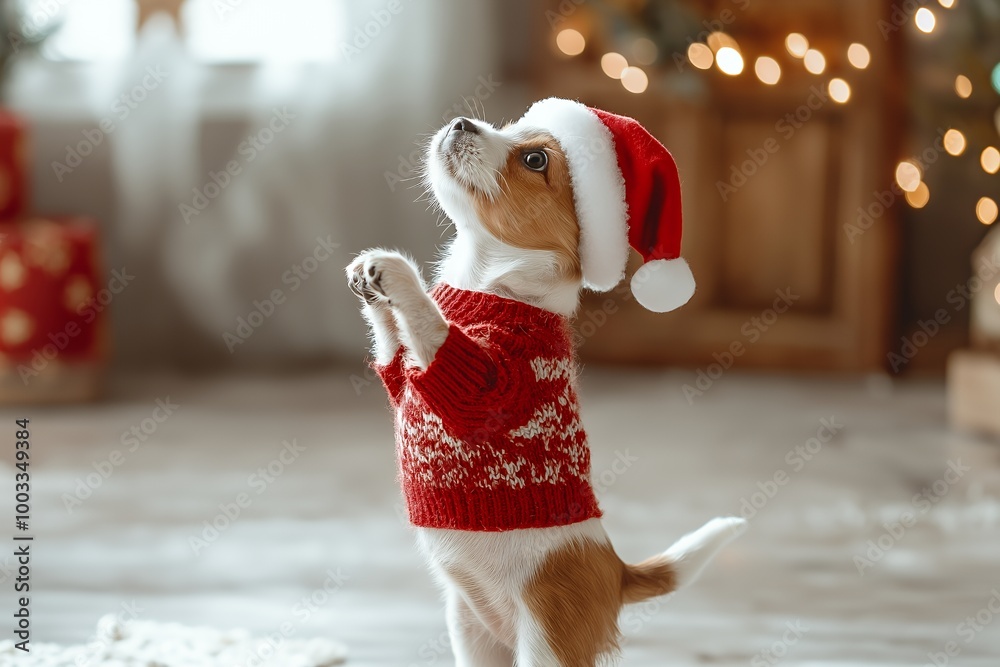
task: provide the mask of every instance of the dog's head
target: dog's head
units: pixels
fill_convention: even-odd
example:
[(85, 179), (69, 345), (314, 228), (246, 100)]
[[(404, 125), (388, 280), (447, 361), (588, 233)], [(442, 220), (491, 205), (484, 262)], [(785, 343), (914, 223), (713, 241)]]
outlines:
[(457, 118), (440, 129), (429, 143), (426, 169), (428, 182), (438, 203), (459, 229), (476, 235), (484, 233), (512, 248), (528, 251), (546, 251), (554, 261), (559, 279), (581, 281), (580, 230), (574, 205), (573, 185), (566, 156), (556, 139), (548, 133), (515, 123), (499, 128), (478, 120)]
[(681, 255), (682, 208), (680, 179), (675, 161), (665, 147), (634, 119), (595, 109), (571, 100), (550, 98), (534, 103), (517, 122), (498, 128), (482, 121), (458, 117), (435, 134), (428, 149), (426, 175), (434, 197), (459, 231), (443, 263), (440, 277), (454, 284), (456, 275), (466, 288), (505, 293), (559, 312), (574, 311), (581, 286), (601, 292), (614, 288), (624, 276), (631, 245), (645, 261), (630, 279), (635, 300), (653, 312), (668, 312), (688, 302), (695, 290), (694, 277)]

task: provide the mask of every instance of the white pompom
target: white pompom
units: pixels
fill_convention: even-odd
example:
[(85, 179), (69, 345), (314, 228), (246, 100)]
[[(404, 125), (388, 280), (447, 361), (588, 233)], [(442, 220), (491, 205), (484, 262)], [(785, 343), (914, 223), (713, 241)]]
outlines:
[(637, 301), (648, 310), (660, 313), (672, 311), (687, 303), (695, 292), (695, 281), (689, 266), (683, 258), (667, 260), (654, 260), (647, 262), (636, 271), (631, 280), (631, 290)]

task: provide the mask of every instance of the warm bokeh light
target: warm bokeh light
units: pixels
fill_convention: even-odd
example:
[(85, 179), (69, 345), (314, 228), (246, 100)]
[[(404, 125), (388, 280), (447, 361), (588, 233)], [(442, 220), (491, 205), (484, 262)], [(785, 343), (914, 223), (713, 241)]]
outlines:
[(632, 66), (625, 69), (621, 75), (621, 81), (626, 90), (636, 94), (644, 92), (648, 86), (648, 78), (646, 74), (642, 69)]
[(907, 192), (915, 192), (918, 188), (921, 182), (921, 173), (918, 167), (913, 162), (907, 161), (902, 161), (897, 166), (895, 175), (896, 181), (900, 188)]
[(959, 97), (965, 99), (970, 97), (972, 93), (972, 84), (969, 78), (964, 75), (958, 75), (955, 80), (955, 90)]
[(781, 70), (780, 66), (776, 60), (767, 56), (762, 56), (757, 58), (755, 65), (755, 72), (758, 78), (764, 83), (770, 85), (774, 85), (780, 80), (781, 74)]
[(744, 68), (744, 62), (742, 56), (736, 49), (727, 46), (721, 48), (716, 55), (716, 62), (720, 70), (727, 75), (735, 76), (740, 74)]
[(844, 79), (838, 78), (833, 78), (828, 85), (828, 91), (832, 99), (836, 102), (841, 104), (845, 103), (850, 99), (851, 91), (849, 84)]
[(920, 182), (914, 192), (905, 192), (905, 199), (910, 206), (916, 209), (922, 208), (929, 202), (929, 190), (926, 184), (922, 182)]
[(966, 140), (964, 135), (959, 131), (955, 129), (949, 129), (945, 134), (943, 138), (945, 149), (951, 156), (958, 156), (962, 154), (966, 147)]
[(713, 32), (708, 37), (706, 41), (710, 48), (717, 53), (723, 48), (728, 47), (738, 51), (740, 50), (738, 44), (734, 38), (726, 33), (722, 32)]
[(869, 50), (863, 45), (859, 43), (852, 43), (849, 47), (847, 52), (848, 60), (853, 67), (860, 69), (865, 69), (870, 65), (871, 57)]
[(943, 7), (946, 8), (950, 8), (954, 7), (955, 3), (955, 0), (938, 0), (939, 4)]
[(556, 37), (556, 44), (560, 51), (567, 55), (572, 56), (578, 55), (584, 51), (586, 45), (586, 41), (582, 34), (576, 30), (572, 29), (564, 29), (559, 32)]
[(714, 62), (714, 55), (711, 49), (703, 43), (695, 42), (688, 47), (687, 55), (689, 60), (696, 68), (704, 70), (710, 69)]
[(602, 69), (606, 75), (614, 79), (620, 79), (624, 70), (628, 67), (628, 63), (625, 57), (618, 53), (614, 52), (610, 52), (603, 55), (601, 59), (601, 65)]
[(997, 303), (1000, 304), (1000, 284), (998, 284), (994, 292), (994, 296)]
[(640, 37), (635, 40), (632, 45), (632, 54), (633, 58), (638, 64), (647, 66), (654, 64), (658, 56), (658, 49), (655, 43), (651, 40), (644, 37)]
[(930, 33), (934, 30), (936, 23), (936, 18), (932, 11), (924, 7), (917, 10), (914, 18), (917, 28), (924, 33)]
[(989, 146), (982, 151), (980, 158), (981, 165), (984, 171), (990, 174), (996, 174), (1000, 168), (1000, 150), (993, 146)]
[(822, 53), (815, 49), (809, 49), (804, 56), (804, 63), (805, 67), (810, 73), (818, 75), (824, 71), (826, 66), (826, 60)]
[(786, 37), (785, 44), (787, 51), (793, 56), (799, 58), (804, 57), (809, 47), (809, 43), (806, 37), (799, 33), (791, 33)]
[(982, 224), (986, 225), (990, 225), (997, 219), (998, 213), (998, 205), (994, 200), (988, 197), (983, 197), (977, 202), (976, 211), (977, 217)]

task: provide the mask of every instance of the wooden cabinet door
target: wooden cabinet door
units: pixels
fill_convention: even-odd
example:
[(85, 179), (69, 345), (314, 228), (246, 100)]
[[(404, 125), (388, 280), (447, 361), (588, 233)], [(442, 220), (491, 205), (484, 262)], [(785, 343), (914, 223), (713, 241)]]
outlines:
[[(895, 317), (896, 242), (894, 212), (901, 198), (892, 190), (893, 166), (899, 152), (897, 35), (883, 40), (878, 21), (889, 14), (887, 6), (865, 0), (777, 1), (749, 4), (726, 29), (738, 40), (747, 63), (742, 76), (729, 77), (715, 69), (677, 74), (672, 61), (651, 73), (649, 90), (637, 96), (627, 92), (582, 58), (553, 63), (539, 79), (544, 94), (568, 96), (638, 118), (672, 151), (681, 172), (685, 220), (683, 250), (699, 285), (690, 304), (670, 314), (650, 314), (631, 299), (626, 284), (608, 295), (587, 295), (580, 310), (581, 355), (586, 359), (612, 362), (699, 365), (728, 362), (743, 367), (870, 370), (885, 366), (885, 352)], [(789, 32), (803, 32), (826, 57), (826, 72), (815, 76), (785, 52), (784, 39)], [(757, 55), (774, 56), (783, 66), (779, 84), (766, 86), (752, 72)], [(866, 71), (849, 66), (845, 53), (852, 42), (864, 43), (873, 56)], [(851, 86), (851, 97), (844, 105), (830, 99), (827, 86), (832, 77), (843, 77)], [(705, 91), (698, 96), (683, 95), (693, 79)]]

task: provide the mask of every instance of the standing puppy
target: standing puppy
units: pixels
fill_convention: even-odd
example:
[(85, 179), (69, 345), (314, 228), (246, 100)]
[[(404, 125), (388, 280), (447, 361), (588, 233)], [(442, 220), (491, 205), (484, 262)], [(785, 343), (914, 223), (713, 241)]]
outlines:
[(680, 182), (670, 153), (635, 121), (560, 98), (535, 103), (522, 119), (501, 129), (462, 117), (439, 130), (428, 147), (427, 180), (439, 205), (457, 230), (440, 264), (437, 284), (429, 293), (413, 263), (399, 253), (377, 249), (365, 251), (347, 269), (349, 282), (359, 296), (374, 339), (375, 365), (394, 405), (400, 476), (410, 518), (434, 571), (446, 589), (447, 622), (458, 667), (587, 667), (615, 662), (619, 636), (617, 618), (623, 605), (671, 592), (692, 581), (716, 552), (745, 526), (740, 518), (715, 519), (662, 553), (634, 566), (621, 562), (600, 522), (601, 513), (590, 482), (590, 456), (579, 414), (575, 364), (568, 321), (577, 308), (581, 288), (608, 291), (622, 279), (630, 243), (647, 261), (632, 279), (632, 291), (642, 305), (660, 313), (683, 305), (695, 291), (690, 269), (679, 256), (681, 228)]

